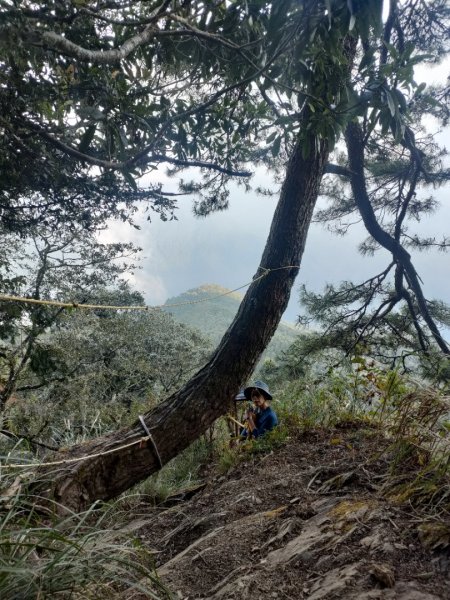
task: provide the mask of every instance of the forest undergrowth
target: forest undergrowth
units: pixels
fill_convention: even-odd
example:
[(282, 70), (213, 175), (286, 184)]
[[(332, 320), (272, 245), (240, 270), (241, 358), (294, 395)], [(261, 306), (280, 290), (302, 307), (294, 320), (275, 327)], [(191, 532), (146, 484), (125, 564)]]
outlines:
[[(379, 494), (393, 502), (428, 515), (422, 526), (422, 535), (429, 549), (450, 547), (450, 399), (444, 393), (400, 376), (397, 372), (378, 371), (363, 364), (347, 373), (330, 373), (321, 380), (304, 379), (289, 382), (275, 390), (274, 407), (280, 417), (280, 426), (261, 440), (232, 444), (225, 418), (218, 421), (212, 430), (159, 472), (113, 502), (95, 505), (83, 514), (67, 513), (56, 517), (58, 510), (42, 510), (42, 502), (25, 490), (33, 471), (13, 468), (14, 464), (45, 460), (46, 456), (26, 441), (1, 438), (1, 457), (0, 594), (2, 598), (108, 598), (134, 590), (149, 598), (168, 598), (172, 595), (159, 579), (155, 566), (155, 557), (129, 524), (150, 521), (173, 503), (178, 503), (201, 487), (209, 478), (222, 476), (240, 464), (277, 451), (289, 445), (292, 438), (308, 431), (326, 432), (341, 427), (359, 428), (371, 436), (381, 440), (379, 453), (388, 457), (389, 468), (376, 483)], [(330, 486), (338, 487), (349, 474), (337, 473)]]

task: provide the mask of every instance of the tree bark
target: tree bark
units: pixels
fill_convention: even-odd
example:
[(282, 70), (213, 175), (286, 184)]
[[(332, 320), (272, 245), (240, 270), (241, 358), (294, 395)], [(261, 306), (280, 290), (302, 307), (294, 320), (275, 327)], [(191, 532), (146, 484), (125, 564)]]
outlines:
[[(38, 489), (44, 495), (73, 510), (82, 510), (97, 500), (107, 500), (113, 498), (161, 468), (157, 454), (164, 465), (199, 437), (217, 418), (226, 413), (230, 401), (252, 372), (258, 360), (274, 333), (287, 306), (292, 286), (299, 268), (311, 219), (328, 154), (326, 141), (314, 144), (309, 156), (303, 158), (301, 143), (297, 142), (287, 166), (285, 178), (260, 266), (241, 304), (236, 316), (211, 359), (186, 385), (146, 414), (144, 420), (154, 440), (154, 445), (149, 440), (114, 451), (114, 449), (135, 442), (146, 435), (139, 420), (131, 427), (75, 447), (62, 454), (56, 455), (55, 460), (71, 459), (92, 454), (97, 456), (78, 462), (66, 463), (51, 471), (41, 471)], [(261, 279), (264, 269), (272, 269)]]

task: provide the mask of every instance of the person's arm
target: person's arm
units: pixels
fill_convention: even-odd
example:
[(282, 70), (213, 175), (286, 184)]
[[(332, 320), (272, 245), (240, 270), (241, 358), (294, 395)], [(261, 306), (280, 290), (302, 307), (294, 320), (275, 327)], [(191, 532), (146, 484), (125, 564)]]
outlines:
[(271, 410), (266, 414), (262, 414), (259, 419), (258, 424), (252, 431), (252, 435), (256, 438), (259, 437), (267, 432), (271, 430), (278, 425), (278, 420), (275, 413)]
[(249, 406), (242, 416), (243, 421), (245, 424), (245, 428), (241, 428), (239, 435), (244, 438), (248, 438), (252, 433), (256, 426), (255, 419), (255, 414), (253, 409)]
[(248, 412), (247, 410), (247, 428), (249, 432), (253, 434), (253, 433), (257, 428), (255, 421), (255, 414), (253, 411), (249, 410)]

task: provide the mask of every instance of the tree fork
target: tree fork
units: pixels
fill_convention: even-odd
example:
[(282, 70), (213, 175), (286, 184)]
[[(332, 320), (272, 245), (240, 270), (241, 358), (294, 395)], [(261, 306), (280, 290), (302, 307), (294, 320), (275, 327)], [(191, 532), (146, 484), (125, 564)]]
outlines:
[[(230, 402), (242, 383), (246, 381), (275, 331), (287, 306), (294, 281), (303, 255), (307, 234), (328, 155), (327, 141), (315, 141), (308, 157), (302, 155), (302, 142), (298, 141), (289, 160), (283, 185), (259, 269), (241, 304), (237, 314), (211, 359), (185, 386), (143, 416), (164, 465), (199, 437), (219, 417), (226, 413)], [(39, 481), (33, 486), (39, 493), (63, 506), (76, 511), (82, 510), (97, 500), (112, 499), (159, 469), (158, 457), (150, 440), (111, 452), (116, 448), (132, 443), (146, 436), (141, 423), (137, 421), (131, 427), (71, 448), (67, 451), (56, 455), (55, 460), (68, 460), (87, 455), (98, 455), (92, 458), (61, 465), (51, 471), (43, 469), (38, 473)], [(272, 269), (265, 277), (260, 277), (264, 269)], [(304, 113), (303, 122), (308, 118)]]

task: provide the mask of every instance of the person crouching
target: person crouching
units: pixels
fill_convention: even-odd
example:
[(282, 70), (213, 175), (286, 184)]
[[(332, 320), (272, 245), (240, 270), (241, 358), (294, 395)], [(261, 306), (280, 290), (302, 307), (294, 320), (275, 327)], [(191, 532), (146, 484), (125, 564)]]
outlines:
[(254, 407), (247, 410), (245, 415), (246, 423), (246, 427), (241, 433), (242, 436), (247, 438), (250, 437), (257, 438), (263, 435), (278, 425), (278, 419), (275, 411), (271, 408), (270, 403), (272, 396), (269, 391), (268, 385), (261, 381), (255, 381), (253, 385), (244, 389), (245, 397), (253, 402)]

